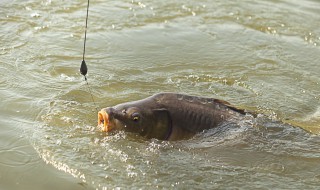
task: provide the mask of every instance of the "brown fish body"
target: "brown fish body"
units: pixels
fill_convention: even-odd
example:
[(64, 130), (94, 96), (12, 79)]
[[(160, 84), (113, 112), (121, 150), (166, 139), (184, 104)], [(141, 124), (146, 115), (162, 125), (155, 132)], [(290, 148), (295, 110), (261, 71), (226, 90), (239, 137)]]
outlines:
[(186, 95), (173, 93), (159, 93), (145, 99), (121, 104), (113, 107), (109, 107), (101, 110), (98, 115), (98, 124), (104, 124), (104, 131), (108, 131), (116, 129), (134, 132), (146, 137), (147, 138), (156, 138), (162, 140), (176, 140), (189, 138), (198, 132), (218, 126), (224, 122), (229, 120), (241, 118), (245, 113), (244, 111), (233, 107), (227, 102), (211, 98), (206, 98)]

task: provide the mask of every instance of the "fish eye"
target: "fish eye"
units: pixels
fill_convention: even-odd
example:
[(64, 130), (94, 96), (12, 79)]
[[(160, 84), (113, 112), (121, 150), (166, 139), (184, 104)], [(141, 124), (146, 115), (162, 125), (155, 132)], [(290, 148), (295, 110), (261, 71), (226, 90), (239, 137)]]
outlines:
[(140, 114), (136, 112), (132, 114), (131, 117), (134, 122), (135, 122), (139, 121), (140, 117)]

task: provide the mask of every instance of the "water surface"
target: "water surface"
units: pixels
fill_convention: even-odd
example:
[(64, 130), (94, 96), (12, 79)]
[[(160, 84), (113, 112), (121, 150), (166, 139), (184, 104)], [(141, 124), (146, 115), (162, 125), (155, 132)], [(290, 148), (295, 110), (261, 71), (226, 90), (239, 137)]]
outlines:
[[(319, 166), (320, 156), (319, 145), (320, 121), (319, 87), (320, 33), (318, 23), (320, 16), (320, 2), (308, 0), (294, 2), (285, 0), (273, 1), (164, 1), (92, 1), (90, 5), (86, 59), (89, 69), (88, 80), (95, 104), (91, 100), (90, 91), (79, 71), (82, 55), (86, 6), (87, 1), (26, 1), (0, 1), (0, 66), (1, 70), (0, 87), (0, 125), (0, 188), (5, 189), (150, 189), (155, 187), (162, 189), (184, 189), (188, 188), (211, 189), (269, 189), (273, 188), (288, 189), (316, 189), (320, 184)], [(226, 100), (239, 107), (260, 113), (258, 118), (249, 117), (237, 126), (222, 126), (199, 134), (190, 140), (171, 142), (144, 139), (132, 134), (122, 132), (106, 135), (96, 129), (97, 109), (128, 101), (144, 98), (158, 92), (177, 92)]]

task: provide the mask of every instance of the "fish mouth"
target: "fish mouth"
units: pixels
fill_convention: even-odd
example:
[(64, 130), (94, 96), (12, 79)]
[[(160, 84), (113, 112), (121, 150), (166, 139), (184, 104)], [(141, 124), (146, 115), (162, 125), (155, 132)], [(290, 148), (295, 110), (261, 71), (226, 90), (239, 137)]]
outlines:
[(102, 110), (98, 112), (98, 128), (99, 128), (102, 130), (100, 131), (107, 132), (111, 131), (111, 126), (109, 125), (110, 121), (109, 123), (109, 117), (108, 113), (104, 110)]

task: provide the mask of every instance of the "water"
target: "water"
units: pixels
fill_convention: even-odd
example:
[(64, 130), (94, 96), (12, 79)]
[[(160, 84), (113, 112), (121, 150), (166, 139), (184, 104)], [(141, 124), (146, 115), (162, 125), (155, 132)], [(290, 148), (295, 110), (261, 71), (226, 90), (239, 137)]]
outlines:
[(132, 134), (122, 132), (106, 135), (96, 130), (97, 112), (90, 95), (88, 87), (79, 72), (82, 54), (86, 8), (86, 1), (36, 1), (0, 1), (0, 67), (1, 71), (0, 84), (0, 125), (0, 189), (149, 189), (153, 188), (166, 189), (274, 189), (317, 189), (320, 184), (319, 166), (320, 156), (319, 146), (320, 120), (319, 87), (320, 33), (318, 23), (320, 16), (320, 1), (203, 1), (92, 1), (90, 5), (86, 60), (89, 69), (88, 80), (98, 109), (124, 102), (144, 98), (158, 92), (176, 92), (223, 99), (239, 107), (260, 113), (256, 120), (250, 117), (238, 126), (219, 127), (199, 134), (189, 140), (173, 142), (146, 140)]

